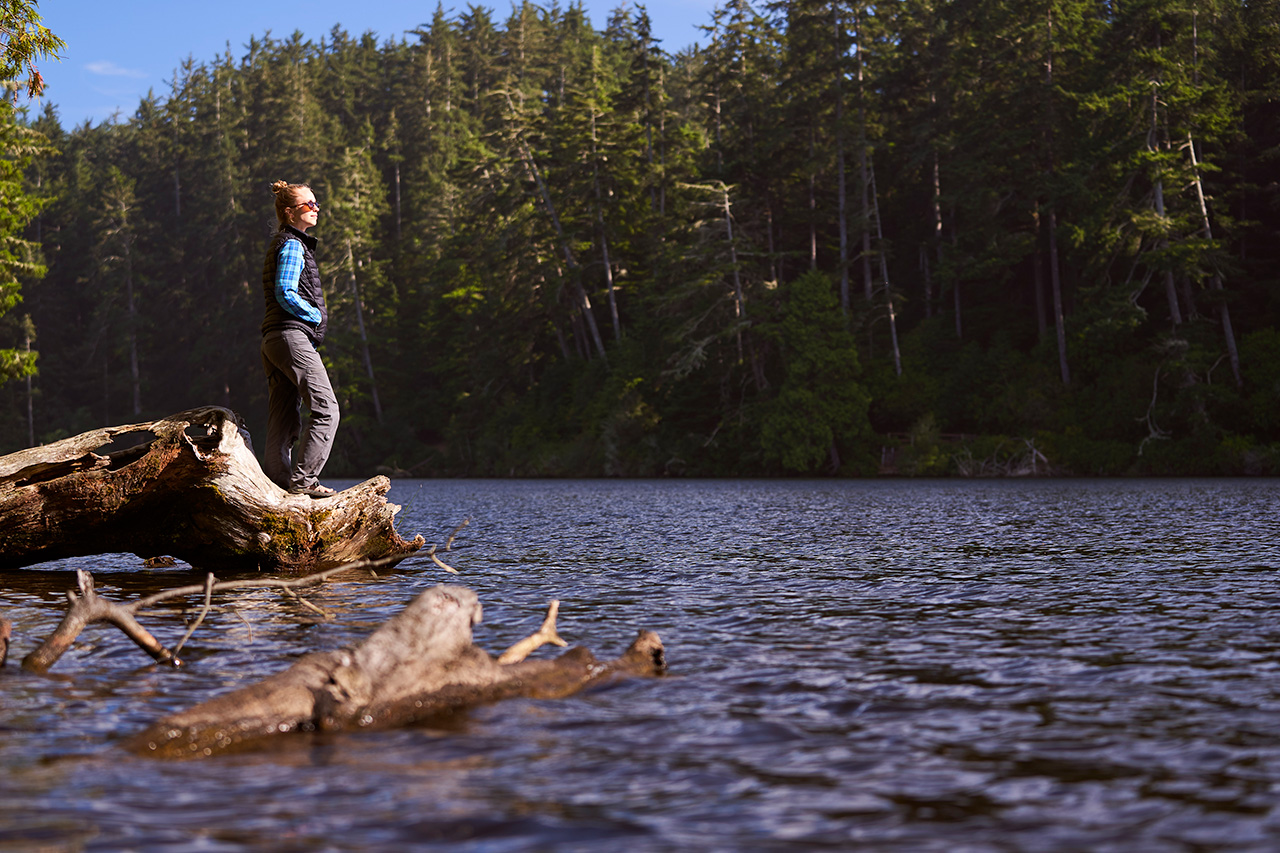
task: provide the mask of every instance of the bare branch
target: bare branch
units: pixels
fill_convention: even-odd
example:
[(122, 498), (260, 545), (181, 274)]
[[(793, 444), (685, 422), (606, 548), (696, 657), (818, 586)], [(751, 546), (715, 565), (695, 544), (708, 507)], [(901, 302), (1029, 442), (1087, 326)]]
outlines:
[(30, 671), (45, 672), (59, 659), (88, 625), (97, 622), (107, 622), (119, 628), (131, 639), (158, 662), (180, 667), (182, 663), (135, 620), (133, 608), (120, 605), (97, 597), (91, 573), (78, 569), (80, 596), (71, 591), (66, 594), (72, 605), (54, 633), (32, 652), (23, 659), (22, 667)]
[[(274, 578), (218, 582), (213, 585), (214, 592), (235, 589), (262, 588), (285, 589), (297, 589), (318, 585), (321, 581), (341, 572), (365, 569), (371, 570), (382, 566), (399, 562), (402, 557), (389, 557), (373, 560), (366, 560), (335, 567), (295, 579), (278, 579)], [(135, 611), (163, 601), (199, 594), (205, 591), (204, 585), (174, 588), (160, 592), (129, 605)]]
[[(298, 596), (292, 590), (316, 585), (337, 572), (374, 568), (389, 563), (399, 562), (399, 556), (376, 559), (336, 567), (297, 579), (263, 579), (217, 582), (213, 574), (209, 574), (204, 584), (166, 590), (128, 604), (115, 603), (97, 596), (92, 575), (83, 569), (77, 572), (80, 594), (68, 590), (67, 596), (70, 606), (62, 621), (52, 635), (22, 660), (23, 669), (45, 673), (69, 648), (88, 625), (98, 622), (107, 622), (119, 628), (158, 662), (178, 666), (182, 665), (176, 654), (203, 621), (211, 608), (213, 593), (234, 589), (259, 588), (280, 589), (293, 596), (306, 607), (329, 619), (329, 614)], [(173, 651), (167, 649), (137, 621), (136, 615), (145, 608), (160, 602), (194, 595), (204, 595), (204, 608)]]
[(540, 629), (528, 637), (515, 643), (498, 657), (497, 662), (503, 665), (518, 663), (524, 660), (535, 650), (548, 643), (561, 647), (567, 646), (566, 642), (559, 637), (556, 628), (556, 619), (558, 612), (559, 600), (550, 600), (548, 608), (548, 612)]
[(472, 519), (473, 518), (469, 516), (454, 529), (447, 539), (444, 548), (445, 551), (450, 551), (453, 542), (459, 532), (464, 528), (468, 526)]
[(320, 615), (326, 619), (331, 618), (331, 614), (296, 593), (293, 590), (285, 588), (284, 592), (302, 606)]
[(428, 555), (436, 565), (453, 574), (458, 574), (457, 570), (441, 561), (436, 555), (436, 546), (433, 544), (428, 552)]
[(175, 654), (180, 651), (190, 637), (204, 620), (211, 606), (213, 589), (216, 582), (216, 579), (213, 573), (209, 573), (206, 578), (205, 591), (205, 598), (204, 605), (199, 615), (175, 647), (174, 652)]

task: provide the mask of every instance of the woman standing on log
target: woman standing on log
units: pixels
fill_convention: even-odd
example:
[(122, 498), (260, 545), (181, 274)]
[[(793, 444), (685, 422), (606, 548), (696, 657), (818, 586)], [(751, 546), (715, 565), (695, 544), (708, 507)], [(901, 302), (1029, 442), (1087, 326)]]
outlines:
[[(262, 356), (269, 387), (269, 404), (264, 471), (271, 480), (291, 493), (325, 497), (335, 494), (334, 490), (320, 484), (318, 478), (330, 454), (339, 420), (337, 401), (317, 349), (323, 340), (327, 323), (327, 314), (315, 252), (316, 239), (304, 233), (317, 223), (319, 207), (309, 186), (278, 181), (272, 184), (279, 227), (267, 250), (263, 275), (265, 317), (262, 326)], [(301, 405), (305, 403), (311, 413), (303, 431)], [(292, 447), (301, 434), (302, 440), (295, 458)]]

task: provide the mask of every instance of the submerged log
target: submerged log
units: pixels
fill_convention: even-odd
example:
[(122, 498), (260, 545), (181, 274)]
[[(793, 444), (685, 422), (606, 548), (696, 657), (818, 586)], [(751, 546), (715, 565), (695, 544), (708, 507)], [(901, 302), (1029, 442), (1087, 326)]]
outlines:
[(400, 507), (385, 500), (391, 482), (381, 475), (327, 498), (290, 495), (264, 475), (249, 445), (243, 422), (232, 410), (205, 406), (152, 422), (104, 428), (50, 444), (0, 457), (0, 571), (60, 558), (118, 552), (133, 553), (145, 559), (169, 554), (207, 570), (305, 573), (360, 560), (408, 556), (425, 544), (421, 535), (408, 542), (394, 530), (393, 520)]
[(558, 699), (600, 682), (624, 677), (657, 675), (665, 671), (665, 650), (657, 634), (643, 630), (619, 659), (600, 662), (586, 649), (574, 648), (554, 660), (523, 660), (539, 641), (557, 642), (553, 612), (536, 635), (537, 641), (518, 643), (498, 660), (472, 644), (472, 627), (481, 620), (481, 607), (475, 593), (465, 587), (441, 585), (423, 593), (355, 649), (308, 654), (281, 673), (166, 718), (129, 739), (124, 746), (134, 752), (172, 758), (195, 757), (249, 749), (278, 734), (302, 731), (333, 731), (394, 727), (458, 708), (518, 696)]

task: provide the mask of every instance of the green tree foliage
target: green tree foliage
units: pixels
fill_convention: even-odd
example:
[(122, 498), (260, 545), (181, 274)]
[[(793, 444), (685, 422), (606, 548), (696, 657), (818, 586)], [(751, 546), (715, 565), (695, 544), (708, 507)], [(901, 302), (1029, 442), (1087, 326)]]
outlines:
[[(620, 6), (598, 30), (579, 4), (437, 7), (408, 38), (383, 42), (334, 27), (321, 38), (253, 36), (240, 53), (178, 63), (169, 93), (145, 99), (127, 120), (63, 130), (52, 113), (5, 129), (0, 189), (5, 195), (7, 307), (19, 281), (40, 338), (41, 370), (28, 389), (9, 382), (0, 435), (6, 449), (105, 423), (212, 402), (237, 408), (257, 431), (266, 402), (257, 347), (262, 250), (275, 225), (268, 185), (274, 179), (309, 182), (321, 202), (320, 259), (332, 317), (325, 355), (345, 412), (330, 473), (360, 475), (381, 466), (423, 475), (806, 475), (1014, 470), (1027, 447), (1074, 473), (1265, 473), (1280, 470), (1280, 423), (1275, 416), (1280, 206), (1274, 175), (1280, 144), (1280, 15), (1276, 0), (994, 0), (988, 3), (727, 0), (711, 16), (702, 46), (664, 51), (643, 7)], [(5, 332), (12, 372), (31, 370), (20, 318), (9, 316)], [(36, 132), (59, 151), (37, 159)]]
[[(44, 274), (38, 244), (23, 238), (24, 229), (48, 200), (27, 178), (36, 160), (53, 152), (45, 135), (20, 121), (19, 92), (24, 89), (28, 98), (40, 95), (45, 85), (36, 63), (44, 57), (56, 57), (64, 43), (41, 23), (36, 4), (27, 0), (5, 0), (0, 5), (0, 81), (4, 93), (0, 103), (0, 319), (21, 301), (20, 291), (23, 280), (32, 280)], [(12, 379), (31, 375), (35, 371), (36, 355), (30, 347), (35, 331), (28, 315), (17, 322), (9, 321), (2, 326), (6, 338), (19, 337), (24, 341), (20, 347), (0, 348), (0, 385)]]
[[(20, 302), (22, 282), (37, 278), (45, 272), (38, 245), (20, 236), (27, 225), (43, 207), (46, 199), (30, 188), (26, 173), (34, 159), (48, 154), (50, 150), (47, 140), (38, 132), (15, 121), (10, 103), (0, 104), (0, 319)], [(31, 374), (35, 369), (35, 353), (25, 346), (0, 349), (0, 383)], [(28, 344), (31, 336), (28, 320), (17, 324), (17, 330), (25, 337)]]
[[(810, 271), (784, 286), (772, 319), (759, 325), (761, 336), (771, 341), (780, 354), (776, 395), (761, 403), (760, 424), (761, 455), (766, 462), (779, 465), (788, 474), (810, 474), (840, 470), (843, 457), (869, 454), (872, 432), (868, 418), (869, 396), (861, 384), (858, 355), (855, 341), (843, 322), (831, 280), (823, 273)], [(865, 470), (866, 465), (855, 465), (854, 470)]]
[(0, 81), (4, 81), (7, 89), (19, 85), (31, 97), (39, 96), (45, 87), (36, 63), (43, 58), (55, 57), (66, 44), (44, 26), (38, 11), (38, 4), (32, 0), (3, 0), (0, 4)]

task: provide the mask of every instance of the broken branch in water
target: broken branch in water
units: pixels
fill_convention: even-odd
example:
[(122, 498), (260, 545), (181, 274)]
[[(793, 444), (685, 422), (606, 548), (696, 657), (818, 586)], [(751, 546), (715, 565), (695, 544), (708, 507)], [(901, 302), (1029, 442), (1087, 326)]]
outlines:
[[(434, 543), (427, 553), (431, 560), (438, 566), (448, 572), (455, 574), (459, 573), (456, 569), (440, 560), (436, 553), (437, 549)], [(443, 550), (450, 551), (457, 534), (471, 522), (472, 518), (468, 517), (453, 530), (447, 538)]]
[(458, 571), (454, 568), (446, 564), (436, 556), (436, 546), (432, 545), (428, 552), (428, 555), (435, 564), (441, 568), (453, 574), (458, 574)]
[(96, 622), (107, 622), (119, 628), (131, 639), (158, 662), (180, 666), (181, 662), (135, 620), (136, 605), (122, 605), (97, 597), (92, 575), (84, 570), (76, 570), (80, 595), (71, 590), (66, 593), (71, 606), (53, 634), (23, 659), (22, 668), (37, 672), (45, 672), (57, 661), (87, 626)]
[[(259, 579), (219, 582), (210, 573), (204, 584), (165, 590), (127, 604), (115, 603), (96, 595), (92, 573), (77, 569), (79, 593), (68, 591), (69, 609), (54, 633), (23, 659), (22, 667), (30, 671), (45, 672), (66, 652), (85, 628), (97, 622), (106, 622), (117, 627), (158, 662), (178, 667), (183, 663), (175, 656), (211, 609), (213, 593), (232, 589), (271, 588), (283, 590), (311, 609), (327, 617), (323, 611), (296, 595), (295, 589), (316, 585), (332, 575), (346, 571), (367, 569), (372, 572), (374, 568), (399, 561), (400, 557), (389, 557), (336, 567), (296, 579)], [(171, 652), (137, 621), (136, 614), (157, 603), (202, 594), (205, 599), (204, 608), (186, 634)]]
[(535, 650), (548, 643), (561, 647), (567, 646), (566, 642), (560, 638), (556, 630), (556, 620), (560, 601), (552, 599), (549, 603), (548, 612), (540, 629), (528, 637), (515, 643), (498, 657), (497, 662), (503, 665), (517, 663), (524, 660)]
[(190, 637), (204, 620), (211, 607), (213, 589), (216, 582), (215, 576), (210, 572), (206, 577), (204, 605), (199, 615), (176, 645), (173, 651), (174, 656), (180, 651)]
[(454, 529), (447, 539), (444, 548), (445, 551), (450, 551), (454, 540), (459, 532), (471, 522), (472, 518), (469, 516)]

